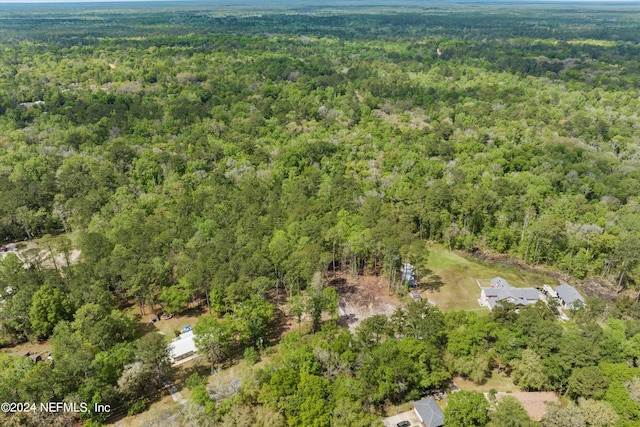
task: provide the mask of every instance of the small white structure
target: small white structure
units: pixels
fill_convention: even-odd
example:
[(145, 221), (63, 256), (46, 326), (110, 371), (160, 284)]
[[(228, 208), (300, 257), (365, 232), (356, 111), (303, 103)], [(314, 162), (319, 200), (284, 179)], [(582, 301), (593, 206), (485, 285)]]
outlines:
[(193, 331), (189, 331), (181, 335), (174, 340), (168, 346), (168, 351), (170, 359), (173, 365), (174, 365), (187, 358), (196, 354), (197, 350), (195, 344)]
[(481, 287), (481, 296), (479, 300), (480, 304), (487, 307), (491, 310), (500, 302), (507, 302), (521, 307), (527, 305), (536, 303), (540, 298), (538, 290), (534, 288), (516, 288), (512, 286), (504, 279), (500, 277), (490, 279), (491, 287)]
[(550, 285), (546, 284), (544, 284), (543, 287), (543, 292), (548, 296), (553, 298), (557, 298), (558, 296), (557, 294)]
[(570, 285), (566, 283), (563, 283), (556, 288), (557, 297), (563, 308), (568, 309), (577, 309), (583, 307), (586, 303), (585, 299), (581, 296), (575, 288)]

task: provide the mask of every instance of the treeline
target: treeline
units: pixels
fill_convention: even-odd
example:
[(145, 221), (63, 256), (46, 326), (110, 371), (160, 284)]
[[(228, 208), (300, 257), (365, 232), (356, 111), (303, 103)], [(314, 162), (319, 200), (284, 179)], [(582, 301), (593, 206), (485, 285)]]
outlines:
[[(160, 294), (138, 277), (162, 287), (178, 283), (198, 258), (187, 254), (214, 253), (217, 260), (192, 285), (203, 290), (262, 277), (293, 284), (326, 267), (328, 260), (377, 269), (397, 263), (414, 236), (443, 241), (453, 249), (488, 248), (518, 256), (529, 263), (552, 265), (579, 278), (594, 275), (612, 279), (620, 289), (635, 284), (640, 247), (637, 204), (638, 172), (634, 90), (608, 90), (578, 81), (548, 81), (493, 71), (465, 58), (390, 61), (389, 54), (409, 48), (406, 42), (366, 43), (334, 40), (221, 36), (189, 38), (189, 42), (139, 47), (136, 43), (104, 41), (91, 48), (62, 48), (53, 54), (28, 46), (3, 50), (1, 100), (3, 186), (0, 192), (0, 234), (4, 241), (75, 230), (86, 234), (80, 241), (87, 262), (93, 250), (111, 272), (97, 275), (121, 295)], [(434, 40), (421, 43), (424, 49), (437, 49)]]
[(507, 8), (493, 9), (455, 4), (431, 5), (427, 8), (414, 5), (371, 6), (364, 12), (361, 4), (317, 5), (255, 5), (248, 9), (238, 6), (213, 6), (196, 2), (175, 4), (149, 5), (140, 2), (112, 7), (101, 5), (82, 6), (68, 5), (63, 9), (45, 5), (6, 5), (0, 13), (3, 35), (8, 38), (35, 40), (48, 42), (54, 40), (67, 46), (90, 44), (103, 37), (142, 37), (163, 35), (182, 36), (194, 33), (205, 34), (291, 34), (361, 40), (411, 38), (431, 36), (468, 40), (505, 39), (524, 37), (535, 39), (590, 39), (638, 42), (638, 26), (635, 8), (620, 4), (612, 5), (582, 5), (579, 10), (551, 5), (511, 5)]

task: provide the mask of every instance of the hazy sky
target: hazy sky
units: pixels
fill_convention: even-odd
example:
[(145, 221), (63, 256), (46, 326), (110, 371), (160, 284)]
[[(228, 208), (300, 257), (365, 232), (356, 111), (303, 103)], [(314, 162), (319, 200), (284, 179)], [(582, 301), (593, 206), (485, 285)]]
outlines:
[[(0, 4), (5, 3), (107, 3), (138, 2), (142, 1), (150, 3), (179, 2), (188, 2), (209, 3), (213, 5), (219, 4), (229, 6), (227, 5), (240, 4), (244, 5), (251, 4), (264, 5), (265, 3), (280, 2), (290, 5), (297, 3), (302, 3), (307, 4), (316, 2), (322, 4), (339, 4), (341, 0), (330, 0), (329, 2), (321, 0), (304, 0), (300, 1), (290, 0), (270, 0), (266, 1), (258, 0), (0, 0)], [(532, 3), (536, 4), (545, 3), (640, 3), (640, 0), (485, 0), (489, 3), (499, 3), (503, 4), (514, 3)], [(447, 3), (451, 2), (456, 3), (477, 3), (484, 0), (424, 0), (424, 3)], [(384, 4), (385, 0), (359, 0), (365, 4)], [(411, 4), (420, 3), (422, 0), (407, 0), (406, 2)], [(403, 3), (403, 0), (387, 0), (388, 3)]]

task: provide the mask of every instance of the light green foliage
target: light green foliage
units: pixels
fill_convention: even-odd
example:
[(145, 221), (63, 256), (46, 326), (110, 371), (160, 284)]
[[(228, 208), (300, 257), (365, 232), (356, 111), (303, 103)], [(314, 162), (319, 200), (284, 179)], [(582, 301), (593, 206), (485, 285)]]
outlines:
[(298, 426), (321, 427), (329, 424), (332, 408), (332, 403), (328, 399), (330, 387), (329, 383), (326, 379), (310, 374), (302, 372), (296, 393), (294, 393), (289, 402), (288, 414), (288, 421), (290, 426)]
[(597, 427), (603, 427), (614, 426), (618, 422), (619, 417), (611, 406), (605, 402), (594, 400), (589, 400), (581, 398), (579, 401), (579, 408), (588, 426)]
[(511, 376), (515, 384), (527, 391), (544, 389), (548, 384), (549, 380), (545, 374), (543, 365), (542, 365), (540, 357), (534, 352), (530, 350), (523, 350), (521, 360), (514, 360), (511, 362), (512, 370)]
[(24, 357), (13, 357), (5, 353), (0, 353), (0, 398), (4, 399), (9, 402), (16, 401), (20, 401), (22, 397), (28, 397), (20, 395), (18, 385), (32, 368), (34, 364), (31, 359)]
[(483, 394), (478, 392), (460, 391), (449, 395), (447, 407), (444, 412), (445, 418), (447, 425), (452, 427), (483, 426), (487, 424), (489, 420), (488, 413), (489, 403), (485, 398)]
[(445, 326), (444, 317), (440, 310), (425, 300), (420, 301), (413, 301), (408, 304), (406, 310), (396, 310), (392, 316), (391, 319), (396, 331), (400, 331), (405, 335), (424, 340), (439, 346), (444, 339), (445, 331)]
[(158, 297), (158, 300), (162, 303), (164, 311), (169, 314), (176, 314), (186, 308), (188, 302), (190, 301), (193, 291), (186, 282), (182, 281), (179, 284), (165, 288), (161, 292)]
[(66, 320), (70, 320), (72, 310), (65, 294), (59, 289), (45, 285), (38, 290), (32, 297), (32, 303), (29, 312), (32, 330), (37, 336), (46, 337), (51, 334), (55, 326), (59, 321)]
[(415, 369), (414, 361), (410, 359), (410, 355), (401, 350), (397, 339), (389, 339), (363, 356), (364, 360), (358, 374), (362, 383), (367, 389), (372, 402), (378, 403), (388, 399), (397, 402), (404, 398), (406, 392), (410, 392), (419, 384), (421, 379), (420, 375)]
[(543, 427), (586, 427), (587, 425), (586, 421), (578, 406), (571, 402), (569, 402), (565, 408), (557, 404), (551, 404), (547, 405), (547, 411), (543, 418), (541, 423)]
[(233, 307), (233, 313), (229, 316), (232, 321), (234, 330), (239, 334), (240, 340), (250, 345), (259, 346), (261, 338), (264, 342), (266, 332), (270, 324), (273, 320), (274, 312), (274, 307), (269, 301), (259, 296), (252, 296), (251, 298), (244, 301)]
[(163, 335), (156, 333), (151, 333), (144, 336), (137, 342), (134, 353), (136, 360), (142, 361), (146, 368), (150, 369), (153, 374), (152, 383), (156, 385), (161, 384), (162, 380), (170, 374), (171, 370), (169, 357), (165, 339)]
[(365, 319), (359, 324), (356, 330), (356, 337), (360, 345), (364, 347), (370, 347), (378, 344), (390, 337), (393, 336), (393, 332), (392, 327), (387, 316), (383, 314), (379, 314), (372, 316)]
[(116, 345), (107, 351), (99, 352), (95, 357), (92, 363), (92, 369), (94, 370), (96, 379), (104, 384), (111, 384), (115, 383), (121, 374), (123, 367), (132, 361), (134, 353), (132, 346), (128, 343), (121, 343)]
[(306, 311), (312, 321), (312, 331), (317, 332), (320, 328), (322, 313), (327, 311), (335, 321), (338, 315), (338, 310), (339, 296), (335, 289), (331, 287), (322, 288), (320, 284), (309, 290), (306, 299)]
[(419, 240), (415, 240), (403, 249), (403, 260), (413, 265), (415, 274), (417, 278), (418, 283), (422, 285), (426, 283), (429, 276), (432, 272), (428, 269), (429, 250), (428, 245), (423, 241)]
[(304, 301), (301, 295), (297, 294), (290, 298), (288, 303), (289, 305), (290, 315), (296, 319), (298, 326), (298, 330), (300, 330), (300, 326), (303, 313), (304, 315), (305, 308)]
[(348, 400), (338, 400), (333, 408), (332, 417), (330, 421), (330, 426), (335, 427), (343, 426), (356, 427), (382, 427), (383, 425), (381, 420), (380, 420), (374, 415), (365, 411), (361, 402), (355, 402)]
[(284, 410), (287, 404), (287, 397), (295, 391), (299, 382), (300, 374), (291, 368), (275, 369), (273, 372), (267, 373), (268, 378), (262, 378), (261, 389), (258, 399), (259, 402), (273, 409)]
[(126, 317), (120, 312), (116, 310), (110, 311), (104, 307), (93, 303), (88, 303), (78, 309), (75, 314), (71, 326), (75, 334), (79, 336), (82, 340), (101, 350), (105, 350), (117, 343), (132, 338), (134, 329), (132, 319)]
[(244, 350), (243, 355), (243, 359), (247, 361), (247, 363), (251, 364), (255, 364), (259, 359), (259, 355), (257, 351), (253, 347), (249, 347)]
[(604, 399), (607, 403), (609, 403), (622, 420), (629, 421), (635, 421), (640, 419), (640, 410), (637, 403), (632, 400), (628, 391), (622, 383), (614, 381), (609, 386), (605, 394)]
[(229, 347), (229, 342), (231, 335), (231, 323), (228, 321), (219, 322), (214, 316), (201, 316), (194, 328), (195, 339), (194, 339), (196, 347), (200, 353), (204, 355), (207, 360), (211, 363), (213, 369), (215, 365), (223, 361), (228, 357)]

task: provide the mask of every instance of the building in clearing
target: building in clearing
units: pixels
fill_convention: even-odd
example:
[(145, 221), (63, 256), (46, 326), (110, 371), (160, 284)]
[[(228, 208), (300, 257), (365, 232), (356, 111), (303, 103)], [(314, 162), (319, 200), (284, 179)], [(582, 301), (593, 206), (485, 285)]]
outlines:
[(504, 279), (499, 276), (490, 280), (490, 287), (481, 287), (481, 296), (479, 300), (480, 305), (488, 307), (491, 311), (499, 303), (504, 302), (508, 302), (519, 307), (536, 303), (540, 298), (538, 290), (534, 288), (516, 288), (512, 286)]
[(408, 263), (404, 263), (401, 270), (402, 276), (402, 283), (407, 283), (408, 288), (413, 288), (417, 286), (417, 281), (416, 279), (413, 265)]
[(191, 331), (182, 334), (168, 345), (168, 351), (169, 355), (172, 365), (176, 365), (181, 361), (191, 356), (195, 355), (197, 350), (195, 344), (193, 331)]
[(578, 292), (575, 288), (570, 285), (566, 283), (563, 283), (556, 288), (557, 297), (563, 308), (568, 309), (577, 309), (585, 305), (586, 303), (584, 299)]
[(414, 410), (421, 422), (422, 426), (427, 427), (440, 427), (444, 425), (444, 415), (441, 409), (440, 409), (433, 398), (427, 398), (413, 403)]

